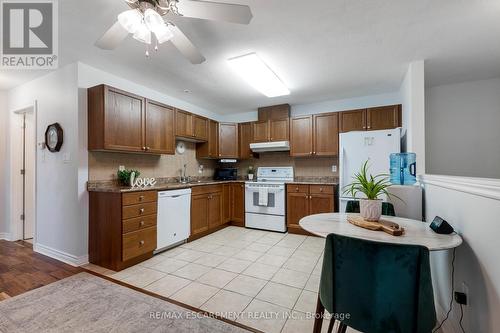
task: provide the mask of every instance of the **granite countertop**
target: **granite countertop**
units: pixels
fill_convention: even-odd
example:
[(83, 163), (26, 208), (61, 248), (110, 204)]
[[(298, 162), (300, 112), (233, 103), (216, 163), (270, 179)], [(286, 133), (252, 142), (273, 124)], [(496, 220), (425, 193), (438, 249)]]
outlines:
[[(206, 179), (194, 180), (188, 183), (179, 183), (176, 179), (168, 178), (159, 178), (155, 186), (137, 188), (125, 187), (118, 184), (116, 180), (106, 181), (91, 181), (87, 182), (87, 190), (90, 192), (105, 192), (120, 193), (144, 191), (160, 191), (180, 189), (191, 188), (198, 186), (215, 185), (229, 183), (241, 183), (249, 180), (243, 179), (228, 181), (218, 181), (211, 179)], [(297, 177), (295, 181), (285, 183), (289, 184), (320, 185), (332, 185), (334, 186), (339, 185), (337, 179), (333, 177)]]

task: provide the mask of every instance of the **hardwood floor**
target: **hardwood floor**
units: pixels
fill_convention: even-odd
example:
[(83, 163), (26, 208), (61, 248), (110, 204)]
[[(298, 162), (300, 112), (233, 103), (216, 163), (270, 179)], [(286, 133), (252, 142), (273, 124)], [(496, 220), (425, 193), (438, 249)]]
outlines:
[(43, 255), (34, 252), (31, 245), (26, 242), (9, 242), (4, 240), (0, 240), (0, 299), (7, 297), (12, 297), (28, 291), (68, 277), (83, 271), (83, 269), (65, 264), (61, 262)]

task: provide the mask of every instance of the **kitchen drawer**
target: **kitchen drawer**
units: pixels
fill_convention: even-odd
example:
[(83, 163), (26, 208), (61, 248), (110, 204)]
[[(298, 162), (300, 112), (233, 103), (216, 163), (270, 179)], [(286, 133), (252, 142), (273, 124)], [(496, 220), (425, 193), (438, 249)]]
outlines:
[(201, 186), (194, 186), (192, 189), (192, 195), (208, 194), (211, 193), (222, 192), (222, 185), (205, 185)]
[(122, 196), (122, 205), (125, 206), (138, 204), (152, 202), (156, 202), (157, 200), (157, 191), (142, 191), (138, 192), (124, 193)]
[(157, 216), (158, 215), (154, 214), (153, 215), (149, 215), (147, 216), (123, 220), (123, 234), (124, 234), (135, 231), (144, 229), (149, 227), (156, 226), (157, 220)]
[(155, 202), (151, 203), (147, 203), (122, 207), (122, 218), (123, 220), (131, 218), (149, 215), (154, 214), (156, 214), (157, 210), (157, 204), (158, 203)]
[(287, 193), (309, 193), (309, 185), (297, 184), (288, 184), (287, 187)]
[(333, 186), (329, 185), (310, 185), (310, 194), (333, 194), (334, 192)]
[(123, 240), (122, 260), (126, 261), (147, 253), (154, 251), (156, 248), (157, 236), (156, 231), (157, 233), (156, 227), (152, 227), (133, 232), (128, 233), (122, 236)]

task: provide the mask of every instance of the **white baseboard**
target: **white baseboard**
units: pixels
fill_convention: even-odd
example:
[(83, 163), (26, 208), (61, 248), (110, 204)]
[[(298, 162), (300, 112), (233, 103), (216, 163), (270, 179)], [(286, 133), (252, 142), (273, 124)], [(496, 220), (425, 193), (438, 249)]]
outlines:
[(10, 233), (0, 233), (0, 240), (5, 240), (10, 241)]
[(79, 257), (51, 248), (37, 243), (33, 245), (33, 250), (38, 253), (42, 254), (60, 261), (76, 267), (84, 265), (89, 263), (88, 255), (83, 256)]

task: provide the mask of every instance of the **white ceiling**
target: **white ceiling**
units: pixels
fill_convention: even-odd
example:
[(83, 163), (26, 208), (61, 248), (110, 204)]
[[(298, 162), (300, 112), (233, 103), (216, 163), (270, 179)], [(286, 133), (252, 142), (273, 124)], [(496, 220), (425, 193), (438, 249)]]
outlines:
[[(425, 59), (427, 85), (431, 86), (462, 81), (500, 76), (500, 0), (494, 0), (301, 0), (217, 0), (250, 5), (255, 17), (249, 26), (182, 18), (174, 20), (200, 49), (207, 59), (202, 65), (191, 65), (168, 43), (161, 46), (160, 51), (149, 59), (144, 58), (144, 45), (129, 38), (114, 51), (103, 51), (92, 45), (114, 21), (117, 14), (128, 8), (122, 0), (59, 0), (60, 16), (60, 65), (80, 61), (123, 77), (220, 114), (230, 114), (253, 110), (259, 106), (281, 103), (300, 104), (397, 91), (410, 61)], [(275, 71), (292, 91), (290, 96), (269, 99), (255, 91), (232, 72), (225, 59), (256, 51)], [(1, 71), (0, 76), (0, 89), (8, 89), (41, 74), (31, 72)]]

